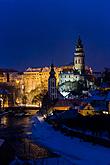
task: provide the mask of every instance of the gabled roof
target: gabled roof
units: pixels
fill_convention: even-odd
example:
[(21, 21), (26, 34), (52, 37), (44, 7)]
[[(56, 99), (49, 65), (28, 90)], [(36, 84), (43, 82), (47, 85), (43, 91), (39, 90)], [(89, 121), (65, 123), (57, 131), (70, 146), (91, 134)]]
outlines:
[(87, 106), (92, 106), (91, 103), (82, 102), (80, 108), (81, 109), (83, 109)]
[[(103, 111), (108, 111), (108, 108), (104, 105), (97, 106), (95, 105), (90, 104), (90, 106), (94, 108), (95, 111), (100, 111), (105, 110)], [(80, 106), (80, 110), (84, 110), (85, 107), (89, 105), (89, 103), (87, 104), (87, 103)], [(91, 110), (91, 109), (90, 108), (90, 110)]]

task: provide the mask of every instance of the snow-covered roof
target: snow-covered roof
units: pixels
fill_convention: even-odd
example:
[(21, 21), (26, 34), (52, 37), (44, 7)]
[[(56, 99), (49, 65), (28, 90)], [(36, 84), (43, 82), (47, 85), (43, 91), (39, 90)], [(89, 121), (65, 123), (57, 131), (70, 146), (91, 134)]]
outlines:
[(61, 113), (59, 113), (57, 114), (52, 116), (51, 119), (53, 118), (53, 119), (57, 118), (56, 119), (58, 118), (65, 119), (72, 119), (78, 115), (78, 114), (77, 110), (67, 110), (69, 111), (65, 111)]
[(91, 103), (92, 99), (93, 101), (92, 97), (87, 97), (89, 98), (85, 98), (81, 99), (81, 101), (87, 103)]
[(105, 95), (101, 96), (103, 95), (94, 95), (91, 97), (93, 101), (94, 100), (102, 101), (106, 99), (106, 96)]
[(108, 92), (106, 99), (106, 101), (110, 101), (110, 92)]
[(95, 111), (108, 111), (107, 107), (103, 106), (96, 106), (98, 107), (94, 107)]
[(90, 91), (90, 94), (93, 95), (101, 93), (100, 92), (100, 91), (96, 89), (97, 90), (94, 90)]

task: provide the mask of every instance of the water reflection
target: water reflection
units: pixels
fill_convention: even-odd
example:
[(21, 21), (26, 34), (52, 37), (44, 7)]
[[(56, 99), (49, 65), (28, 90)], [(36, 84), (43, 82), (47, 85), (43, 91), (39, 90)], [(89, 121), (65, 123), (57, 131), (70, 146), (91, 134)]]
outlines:
[(30, 139), (32, 139), (31, 136), (32, 132), (31, 131), (31, 122), (30, 117), (21, 117), (19, 118), (11, 117), (7, 115), (7, 116), (2, 117), (0, 120), (0, 138), (5, 140), (5, 143), (3, 147), (1, 148), (0, 149), (0, 161), (2, 161), (2, 164), (6, 164), (8, 165), (9, 161), (14, 160), (15, 156), (23, 160), (29, 159), (27, 160), (32, 159), (43, 158), (52, 156), (53, 154), (51, 153), (46, 149), (34, 143), (35, 142)]
[(8, 118), (6, 116), (2, 116), (4, 117), (0, 118), (0, 125), (3, 125), (7, 126)]

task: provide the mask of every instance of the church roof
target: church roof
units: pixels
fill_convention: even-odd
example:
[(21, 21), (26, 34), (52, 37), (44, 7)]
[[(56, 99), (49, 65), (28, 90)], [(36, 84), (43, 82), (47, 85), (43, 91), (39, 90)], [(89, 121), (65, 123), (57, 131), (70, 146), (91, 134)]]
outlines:
[(78, 38), (76, 47), (79, 48), (83, 48), (82, 40), (81, 39), (79, 35), (79, 38)]
[(54, 65), (52, 64), (51, 64), (50, 77), (51, 78), (55, 77)]

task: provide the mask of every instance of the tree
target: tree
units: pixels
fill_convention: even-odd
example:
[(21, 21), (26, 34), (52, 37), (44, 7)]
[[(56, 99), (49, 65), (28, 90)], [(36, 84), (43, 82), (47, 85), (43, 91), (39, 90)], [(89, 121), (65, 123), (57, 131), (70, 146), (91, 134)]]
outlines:
[(42, 103), (43, 98), (47, 91), (46, 90), (42, 90), (41, 93), (37, 94), (34, 93), (33, 95), (32, 104)]
[(51, 100), (51, 99), (48, 94), (48, 91), (44, 96), (42, 101), (42, 105), (41, 112), (43, 114), (47, 114), (47, 115), (54, 110), (53, 109), (53, 108), (56, 103), (58, 100), (58, 99)]
[(26, 105), (27, 103), (27, 96), (25, 94), (22, 99), (22, 103)]

